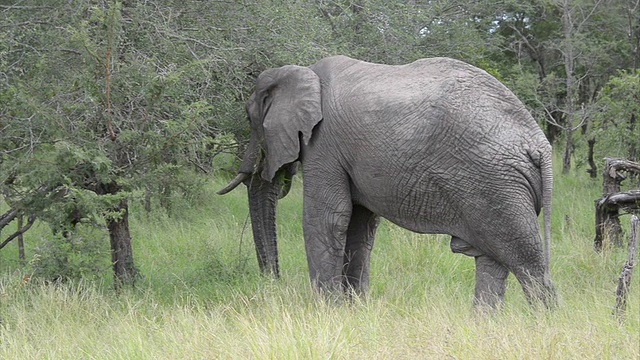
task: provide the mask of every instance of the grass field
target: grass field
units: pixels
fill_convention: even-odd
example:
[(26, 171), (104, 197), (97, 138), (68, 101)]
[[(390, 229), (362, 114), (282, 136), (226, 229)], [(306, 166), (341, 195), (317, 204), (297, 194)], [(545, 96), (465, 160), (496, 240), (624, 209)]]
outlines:
[[(247, 214), (246, 193), (242, 188), (222, 198), (213, 194), (225, 181), (214, 180), (198, 205), (177, 204), (180, 215), (171, 217), (159, 212), (147, 218), (134, 206), (131, 219), (136, 263), (144, 275), (137, 288), (118, 295), (112, 291), (110, 268), (104, 269), (104, 277), (62, 285), (43, 285), (37, 278), (23, 284), (26, 270), (17, 267), (15, 244), (0, 251), (0, 359), (433, 359), (640, 359), (640, 283), (636, 269), (625, 322), (612, 317), (617, 279), (626, 258), (626, 249), (607, 248), (601, 253), (593, 252), (594, 201), (599, 195), (601, 184), (578, 172), (572, 177), (555, 177), (552, 259), (552, 275), (561, 296), (561, 304), (553, 313), (529, 308), (517, 281), (510, 275), (504, 311), (491, 315), (474, 314), (471, 305), (474, 283), (473, 259), (450, 253), (447, 236), (415, 235), (383, 221), (372, 258), (371, 290), (368, 297), (346, 304), (327, 303), (314, 297), (309, 287), (301, 228), (301, 183), (297, 182), (291, 194), (280, 202), (278, 223), (282, 278), (276, 281), (259, 277), (249, 225), (244, 229)], [(48, 233), (42, 225), (27, 234), (27, 251)], [(104, 236), (104, 256), (108, 259), (108, 240)], [(629, 216), (622, 219), (628, 229)]]

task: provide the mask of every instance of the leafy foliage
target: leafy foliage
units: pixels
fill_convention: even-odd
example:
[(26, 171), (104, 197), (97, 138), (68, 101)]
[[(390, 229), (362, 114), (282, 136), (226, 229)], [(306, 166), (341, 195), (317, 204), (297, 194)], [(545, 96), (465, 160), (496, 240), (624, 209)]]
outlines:
[(597, 139), (595, 151), (599, 158), (608, 157), (628, 158), (637, 162), (640, 145), (640, 71), (630, 72), (623, 71), (616, 76), (611, 78), (602, 90), (596, 104), (599, 110), (594, 117), (594, 135)]
[(97, 229), (83, 228), (79, 231), (75, 232), (68, 238), (59, 233), (42, 242), (33, 250), (34, 254), (32, 259), (25, 270), (34, 278), (50, 282), (60, 282), (86, 280), (101, 280), (110, 267), (107, 242), (100, 242), (95, 240), (104, 238)]

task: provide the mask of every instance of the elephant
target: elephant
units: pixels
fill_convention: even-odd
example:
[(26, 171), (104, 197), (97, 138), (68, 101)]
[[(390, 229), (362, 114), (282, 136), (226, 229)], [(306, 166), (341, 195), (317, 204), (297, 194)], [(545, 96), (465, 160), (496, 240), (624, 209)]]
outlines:
[[(261, 271), (279, 276), (275, 221), (277, 199), (285, 195), (299, 163), (302, 167), (303, 197), (303, 230), (311, 287), (322, 293), (345, 293), (366, 294), (369, 286), (370, 257), (380, 216), (410, 231), (425, 234), (446, 234), (451, 236), (451, 251), (474, 257), (476, 270), (474, 304), (495, 308), (503, 305), (508, 273), (514, 273), (530, 303), (539, 302), (551, 307), (557, 297), (550, 273), (551, 203), (553, 178), (551, 146), (536, 121), (512, 92), (487, 72), (461, 61), (443, 57), (423, 59), (404, 65), (375, 64), (342, 56), (331, 56), (308, 67), (289, 65), (265, 70), (257, 78), (255, 90), (246, 105), (251, 130), (250, 141), (235, 178), (218, 194), (225, 194), (243, 182), (247, 187), (254, 239)], [(537, 220), (544, 207), (544, 242)]]

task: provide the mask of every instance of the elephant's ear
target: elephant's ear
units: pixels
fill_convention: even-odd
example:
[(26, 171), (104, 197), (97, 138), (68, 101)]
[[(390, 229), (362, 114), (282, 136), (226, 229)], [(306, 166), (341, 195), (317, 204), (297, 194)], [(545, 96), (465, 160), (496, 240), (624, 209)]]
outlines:
[(265, 153), (265, 164), (261, 177), (267, 181), (272, 181), (275, 174), (283, 165), (296, 161), (299, 157), (300, 147), (299, 133), (302, 133), (302, 137), (305, 144), (309, 142), (314, 126), (322, 120), (321, 97), (321, 90), (319, 78), (313, 71), (305, 67), (289, 65), (279, 68), (267, 70), (258, 77), (256, 94), (262, 94), (262, 110)]

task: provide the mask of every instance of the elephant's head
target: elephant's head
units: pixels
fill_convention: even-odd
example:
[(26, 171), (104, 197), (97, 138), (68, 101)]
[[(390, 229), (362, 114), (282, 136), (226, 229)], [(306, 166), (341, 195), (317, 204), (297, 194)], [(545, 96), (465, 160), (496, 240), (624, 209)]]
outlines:
[(249, 99), (246, 108), (251, 125), (251, 135), (249, 145), (236, 176), (219, 194), (225, 194), (243, 182), (248, 188), (250, 211), (254, 238), (261, 272), (279, 276), (275, 218), (275, 208), (278, 197), (285, 196), (290, 187), (291, 177), (295, 174), (300, 153), (300, 141), (309, 142), (314, 127), (322, 118), (320, 80), (310, 68), (289, 65), (284, 67), (266, 70), (258, 77), (255, 91)]

